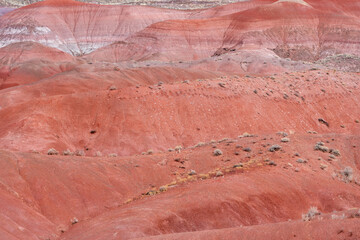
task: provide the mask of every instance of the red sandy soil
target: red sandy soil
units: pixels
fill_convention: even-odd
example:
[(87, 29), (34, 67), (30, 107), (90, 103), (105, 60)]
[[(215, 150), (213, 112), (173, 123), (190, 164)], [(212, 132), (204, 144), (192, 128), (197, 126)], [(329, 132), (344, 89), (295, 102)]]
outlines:
[[(289, 134), (290, 142), (281, 144), (279, 133), (252, 137), (230, 139), (199, 147), (185, 149), (178, 153), (157, 153), (149, 156), (103, 157), (46, 156), (39, 154), (1, 152), (2, 164), (1, 178), (3, 193), (0, 198), (7, 204), (8, 199), (18, 199), (10, 201), (17, 212), (6, 212), (6, 217), (15, 220), (10, 226), (2, 227), (4, 232), (22, 227), (34, 234), (39, 234), (35, 230), (40, 228), (42, 235), (61, 234), (60, 239), (125, 239), (155, 235), (185, 232), (201, 232), (192, 234), (206, 235), (205, 230), (218, 229), (216, 234), (229, 234), (227, 228), (256, 225), (260, 228), (281, 229), (282, 239), (294, 232), (301, 235), (297, 229), (306, 224), (310, 232), (323, 223), (301, 221), (301, 214), (306, 212), (310, 206), (317, 206), (334, 230), (339, 231), (344, 228), (334, 216), (326, 217), (326, 214), (335, 215), (349, 220), (346, 229), (351, 228), (354, 234), (358, 234), (357, 215), (342, 217), (342, 211), (357, 208), (360, 195), (360, 187), (353, 183), (345, 183), (338, 172), (346, 166), (359, 167), (359, 151), (360, 137), (340, 134)], [(329, 154), (312, 150), (317, 141), (323, 141), (327, 147), (341, 150), (341, 156), (328, 160)], [(20, 210), (25, 219), (37, 213), (41, 219), (29, 222), (16, 220)], [(162, 186), (167, 186), (167, 191), (151, 196), (141, 195), (152, 189), (156, 191)], [(280, 144), (283, 150), (273, 153), (267, 151), (271, 144)], [(213, 144), (224, 152), (222, 156), (213, 156)], [(296, 229), (289, 232), (283, 226), (289, 224)], [(309, 163), (296, 163), (297, 158), (306, 159)], [(269, 166), (266, 159), (276, 162), (277, 166)], [(196, 171), (197, 175), (187, 177), (191, 169)], [(78, 223), (71, 225), (70, 219), (78, 218)], [(216, 177), (215, 173), (220, 170), (225, 176)], [(246, 146), (252, 148), (250, 153), (243, 151)], [(233, 168), (234, 164), (243, 163), (243, 167)], [(327, 165), (327, 169), (321, 170), (320, 165)]]
[[(99, 239), (352, 239), (360, 239), (360, 73), (359, 23), (360, 4), (354, 1), (292, 1), (254, 0), (204, 10), (182, 11), (130, 6), (102, 6), (65, 0), (40, 2), (8, 13), (0, 18), (0, 87), (0, 240)], [(310, 221), (303, 221), (302, 216), (311, 208), (316, 206), (320, 213)], [(314, 150), (316, 142), (323, 142), (329, 150), (323, 152)], [(282, 147), (279, 151), (270, 152), (269, 148), (276, 143)], [(46, 155), (51, 148), (57, 149), (59, 155)], [(214, 149), (220, 149), (223, 155), (213, 156)], [(344, 174), (345, 167), (351, 167), (352, 173)], [(62, 153), (68, 149), (68, 157)]]

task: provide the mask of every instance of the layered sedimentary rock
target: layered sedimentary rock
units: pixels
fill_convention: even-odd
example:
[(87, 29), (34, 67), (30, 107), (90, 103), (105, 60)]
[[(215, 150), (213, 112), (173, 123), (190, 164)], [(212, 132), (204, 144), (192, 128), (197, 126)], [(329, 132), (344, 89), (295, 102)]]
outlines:
[[(110, 58), (109, 61), (154, 59), (159, 60), (194, 60), (222, 53), (222, 49), (238, 49), (249, 48), (272, 49), (275, 53), (284, 58), (288, 57), (295, 60), (316, 60), (334, 54), (359, 54), (358, 42), (359, 36), (358, 12), (360, 8), (357, 3), (351, 3), (347, 5), (333, 1), (331, 7), (326, 8), (316, 2), (286, 1), (260, 1), (237, 3), (232, 8), (226, 7), (219, 7), (214, 9), (190, 12), (185, 12), (173, 10), (162, 10), (144, 7), (116, 6), (103, 6), (63, 0), (41, 2), (22, 9), (13, 11), (2, 18), (0, 40), (1, 46), (20, 41), (34, 41), (65, 51), (74, 55), (81, 55), (92, 52), (100, 47), (107, 46), (98, 53)], [(104, 56), (98, 59), (104, 61)], [(346, 35), (346, 41), (342, 40)]]
[[(239, 1), (240, 0), (224, 0), (220, 1), (212, 0), (199, 0), (195, 1), (185, 0), (152, 0), (148, 1), (138, 0), (78, 0), (78, 1), (90, 3), (109, 5), (118, 5), (122, 4), (131, 5), (145, 5), (149, 6), (166, 8), (181, 9), (194, 9), (207, 8)], [(37, 2), (42, 0), (0, 0), (0, 6), (5, 6), (20, 7)]]
[(81, 55), (92, 51), (98, 48), (114, 42), (123, 40), (132, 34), (156, 22), (168, 19), (184, 18), (188, 13), (171, 10), (164, 10), (145, 7), (117, 6), (104, 6), (77, 2), (69, 0), (55, 1), (51, 1), (40, 2), (11, 12), (1, 19), (0, 30), (0, 38), (1, 46), (5, 46), (12, 43), (27, 41), (35, 41), (44, 45), (57, 48), (63, 51), (76, 55)]

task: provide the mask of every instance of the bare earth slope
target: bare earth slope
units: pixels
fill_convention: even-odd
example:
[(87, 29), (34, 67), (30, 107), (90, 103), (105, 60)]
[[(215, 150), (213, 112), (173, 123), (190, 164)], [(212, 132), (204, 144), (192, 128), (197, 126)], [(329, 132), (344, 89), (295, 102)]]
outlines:
[(58, 48), (63, 51), (77, 55), (87, 53), (102, 46), (107, 45), (115, 41), (119, 41), (155, 22), (169, 19), (184, 18), (188, 13), (171, 10), (158, 9), (140, 6), (136, 7), (126, 6), (106, 6), (82, 3), (70, 0), (54, 1), (49, 1), (41, 2), (19, 9), (15, 10), (2, 17), (0, 26), (1, 32), (1, 46), (21, 41), (35, 41), (48, 46)]
[[(138, 0), (77, 0), (83, 2), (100, 4), (109, 5), (118, 5), (122, 4), (131, 5), (145, 5), (156, 7), (166, 8), (179, 9), (198, 9), (207, 8), (227, 4), (233, 2), (239, 2), (236, 0), (224, 0), (220, 2), (219, 1), (209, 0), (186, 1), (180, 0), (152, 0), (148, 1)], [(42, 0), (0, 0), (0, 6), (22, 7), (26, 5), (41, 1)]]
[(11, 11), (0, 17), (0, 239), (20, 240), (187, 239), (360, 239), (360, 28), (358, 1), (322, 0), (253, 0), (201, 10), (182, 11), (139, 6), (106, 6), (66, 0), (48, 0)]

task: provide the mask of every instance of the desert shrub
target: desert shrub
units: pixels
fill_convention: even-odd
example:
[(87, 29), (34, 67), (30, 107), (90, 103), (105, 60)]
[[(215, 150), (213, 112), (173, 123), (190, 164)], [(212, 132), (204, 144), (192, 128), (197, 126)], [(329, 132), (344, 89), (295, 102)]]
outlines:
[(269, 149), (270, 153), (271, 152), (279, 151), (281, 148), (281, 146), (277, 145), (272, 145)]
[(323, 170), (325, 170), (328, 166), (324, 164), (320, 164), (320, 168)]
[(332, 214), (331, 217), (331, 219), (336, 220), (342, 220), (346, 218), (345, 214), (340, 215)]
[(74, 156), (85, 156), (85, 152), (82, 150), (76, 150), (74, 154), (76, 155)]
[(216, 177), (220, 177), (224, 175), (223, 172), (219, 171), (217, 171), (215, 175)]
[(204, 180), (205, 179), (211, 178), (210, 177), (210, 175), (208, 174), (199, 174), (199, 177)]
[(180, 152), (182, 150), (182, 146), (178, 145), (180, 146), (176, 146), (175, 149), (176, 152)]
[(159, 189), (160, 192), (164, 192), (167, 191), (168, 187), (166, 186), (161, 186)]
[(78, 223), (79, 221), (75, 216), (72, 220), (71, 218), (71, 223), (72, 225)]
[(215, 149), (213, 153), (215, 157), (216, 156), (219, 156), (223, 154), (221, 150), (219, 149)]
[(289, 135), (285, 132), (277, 132), (277, 134), (283, 137), (287, 137)]
[(341, 155), (339, 150), (335, 149), (330, 149), (330, 153), (336, 156), (340, 156)]
[(200, 142), (196, 144), (195, 147), (199, 147), (204, 146), (207, 144), (203, 142)]
[(72, 155), (71, 151), (67, 149), (68, 150), (65, 150), (63, 151), (63, 155), (66, 156)]
[(351, 182), (353, 179), (353, 169), (350, 167), (349, 166), (345, 167), (342, 171), (341, 169), (340, 173), (342, 175), (344, 183), (345, 182)]
[(302, 215), (302, 220), (305, 221), (309, 221), (313, 220), (316, 216), (322, 214), (318, 211), (317, 207), (310, 207), (309, 211), (306, 213)]
[(317, 151), (327, 152), (329, 151), (328, 147), (325, 146), (323, 142), (319, 142), (314, 146), (314, 150)]
[(218, 143), (224, 142), (229, 140), (229, 138), (224, 138), (220, 140), (219, 139)]
[(254, 137), (255, 135), (247, 133), (248, 132), (244, 132), (243, 134), (238, 136), (238, 138), (245, 138), (250, 137)]
[(56, 149), (52, 148), (50, 148), (47, 153), (49, 155), (58, 155), (58, 151)]

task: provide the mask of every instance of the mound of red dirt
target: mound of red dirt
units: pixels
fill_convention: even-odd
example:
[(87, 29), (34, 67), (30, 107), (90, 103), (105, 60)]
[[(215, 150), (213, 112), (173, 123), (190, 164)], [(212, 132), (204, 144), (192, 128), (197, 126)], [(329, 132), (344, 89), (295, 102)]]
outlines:
[[(70, 81), (59, 81), (67, 77), (62, 74), (31, 85), (5, 91), (0, 96), (3, 107), (0, 118), (3, 123), (0, 127), (0, 144), (2, 148), (20, 151), (40, 151), (45, 153), (50, 148), (54, 147), (60, 150), (85, 150), (90, 157), (97, 151), (122, 155), (138, 154), (149, 149), (158, 150), (165, 150), (177, 145), (190, 146), (200, 141), (209, 141), (214, 138), (233, 137), (242, 132), (272, 133), (286, 129), (295, 132), (305, 132), (310, 129), (318, 132), (359, 133), (359, 125), (354, 122), (360, 114), (358, 105), (359, 97), (356, 79), (357, 75), (316, 71), (316, 72), (277, 75), (273, 77), (240, 77), (218, 78), (210, 80), (193, 80), (186, 83), (168, 79), (169, 83), (148, 85), (140, 80), (143, 75), (134, 75), (137, 86), (122, 87), (122, 78), (117, 85), (114, 81), (105, 83), (96, 79), (85, 81), (72, 77)], [(318, 122), (319, 117), (330, 123), (329, 127)], [(118, 89), (110, 90), (113, 83)], [(96, 134), (91, 134), (91, 130), (96, 130)], [(21, 137), (21, 142), (13, 140)], [(346, 124), (346, 129), (340, 126)], [(346, 108), (341, 107), (345, 104)]]

